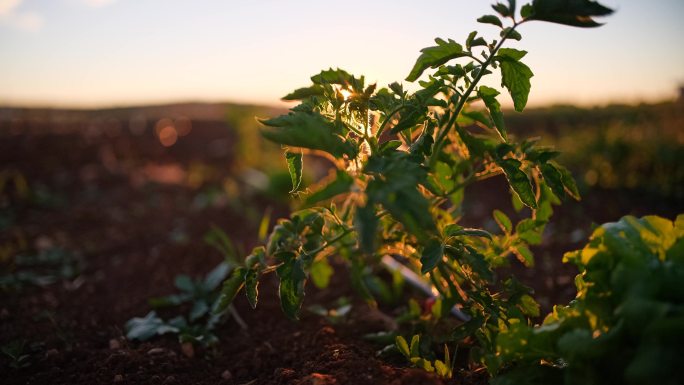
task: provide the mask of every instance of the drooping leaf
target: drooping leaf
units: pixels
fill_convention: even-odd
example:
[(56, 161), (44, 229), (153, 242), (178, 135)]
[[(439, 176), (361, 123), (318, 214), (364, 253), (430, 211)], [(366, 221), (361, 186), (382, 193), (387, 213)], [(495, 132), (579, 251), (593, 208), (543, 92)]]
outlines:
[(546, 183), (551, 189), (553, 193), (557, 197), (562, 199), (565, 195), (564, 190), (564, 186), (562, 182), (562, 175), (554, 165), (550, 163), (544, 163), (539, 166), (543, 177)]
[(245, 273), (244, 279), (245, 285), (245, 293), (247, 297), (249, 303), (252, 308), (255, 309), (257, 305), (258, 299), (258, 287), (259, 283), (258, 278), (258, 271), (255, 269), (247, 269)]
[(441, 261), (444, 254), (444, 245), (437, 239), (431, 239), (425, 247), (423, 251), (422, 255), (420, 259), (422, 265), (421, 268), (421, 273), (425, 274), (433, 270), (437, 265)]
[(279, 254), (279, 258), (282, 262), (282, 265), (278, 267), (276, 271), (280, 280), (279, 289), (279, 294), (282, 310), (288, 318), (295, 320), (299, 319), (299, 311), (303, 302), (305, 281), (306, 281), (306, 274), (303, 267), (303, 259), (290, 252), (284, 252)]
[(228, 279), (224, 281), (219, 297), (212, 311), (215, 314), (221, 313), (227, 309), (234, 299), (238, 292), (244, 286), (244, 268), (236, 268)]
[(330, 199), (340, 194), (348, 192), (354, 181), (353, 177), (344, 171), (338, 169), (335, 179), (318, 190), (309, 195), (304, 202), (308, 205), (324, 200)]
[(287, 115), (282, 115), (273, 119), (261, 120), (261, 123), (268, 127), (262, 129), (261, 133), (266, 138), (277, 143), (286, 145), (306, 148), (320, 150), (327, 152), (340, 159), (344, 155), (351, 157), (356, 157), (356, 150), (354, 146), (343, 139), (340, 131), (335, 124), (331, 122), (318, 113), (300, 112), (293, 112)]
[(537, 204), (532, 185), (526, 173), (520, 170), (521, 162), (515, 159), (508, 158), (506, 159), (498, 159), (496, 162), (502, 169), (512, 189), (524, 204), (531, 208), (536, 208)]
[(428, 47), (421, 50), (422, 53), (419, 57), (410, 73), (406, 79), (408, 81), (414, 81), (418, 79), (427, 68), (436, 68), (452, 59), (468, 55), (463, 50), (462, 46), (450, 38), (448, 41), (438, 38), (434, 40), (437, 44), (436, 46)]
[(613, 13), (612, 9), (606, 7), (595, 1), (589, 0), (534, 0), (532, 3), (532, 9), (528, 11), (528, 19), (538, 20), (578, 27), (596, 27), (602, 25), (594, 20), (593, 17), (597, 17), (607, 16)]
[(580, 196), (579, 191), (576, 184), (571, 172), (566, 168), (556, 163), (553, 164), (557, 170), (561, 175), (561, 180), (567, 194), (571, 196), (574, 199), (580, 201)]
[(480, 86), (478, 90), (478, 96), (482, 99), (486, 106), (495, 125), (497, 130), (504, 140), (507, 140), (507, 135), (503, 115), (500, 104), (495, 97), (499, 95), (499, 92), (496, 90), (486, 86)]
[(519, 60), (527, 53), (525, 51), (521, 51), (509, 48), (501, 48), (498, 53), (496, 59), (500, 63), (502, 78), (502, 86), (507, 88), (513, 100), (515, 111), (522, 112), (526, 106), (531, 86), (530, 80), (533, 76), (531, 69)]
[(288, 170), (291, 178), (292, 186), (290, 193), (294, 193), (297, 192), (301, 184), (302, 180), (303, 156), (301, 152), (296, 152), (286, 151), (285, 156), (287, 163)]

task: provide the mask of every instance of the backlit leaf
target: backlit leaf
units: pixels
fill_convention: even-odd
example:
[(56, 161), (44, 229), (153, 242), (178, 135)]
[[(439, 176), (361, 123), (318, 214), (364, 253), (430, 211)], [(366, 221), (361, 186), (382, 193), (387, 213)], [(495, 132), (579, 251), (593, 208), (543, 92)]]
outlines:
[(496, 98), (499, 94), (498, 90), (485, 86), (480, 86), (478, 90), (478, 96), (482, 99), (486, 106), (495, 125), (497, 130), (500, 134), (503, 139), (507, 141), (507, 135), (502, 111), (499, 103)]
[(526, 106), (531, 86), (530, 80), (533, 76), (531, 69), (523, 63), (519, 61), (527, 52), (508, 48), (501, 48), (497, 55), (497, 60), (500, 64), (502, 77), (502, 85), (508, 89), (514, 103), (515, 111), (522, 112)]
[(421, 50), (422, 52), (410, 73), (406, 79), (408, 81), (414, 81), (418, 79), (427, 68), (435, 68), (455, 58), (462, 57), (468, 55), (463, 50), (462, 46), (450, 38), (448, 41), (438, 38), (434, 40), (437, 44), (436, 46), (428, 47)]
[(287, 163), (289, 173), (291, 178), (292, 186), (290, 193), (297, 192), (301, 184), (302, 178), (303, 157), (301, 152), (295, 152), (286, 151), (285, 156)]
[(525, 205), (532, 208), (536, 208), (537, 206), (536, 200), (532, 185), (526, 173), (520, 170), (521, 162), (515, 159), (503, 159), (497, 160), (497, 164), (501, 167), (511, 187), (515, 193)]

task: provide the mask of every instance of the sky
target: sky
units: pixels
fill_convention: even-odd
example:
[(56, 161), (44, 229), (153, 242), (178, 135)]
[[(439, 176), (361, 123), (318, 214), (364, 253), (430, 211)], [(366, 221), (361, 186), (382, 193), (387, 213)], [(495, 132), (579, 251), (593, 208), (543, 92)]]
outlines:
[[(432, 45), (434, 37), (451, 38), (462, 43), (470, 31), (477, 29), (487, 38), (498, 35), (498, 28), (474, 22), (480, 15), (494, 13), (488, 0), (286, 0), (0, 0), (0, 105), (72, 107), (101, 107), (188, 101), (226, 101), (278, 105), (282, 96), (309, 83), (309, 77), (328, 67), (339, 67), (383, 86), (406, 77), (423, 47)], [(649, 102), (676, 98), (678, 87), (684, 84), (684, 49), (679, 41), (684, 34), (684, 0), (605, 0), (601, 2), (617, 10), (615, 14), (602, 20), (606, 25), (596, 29), (583, 29), (538, 22), (519, 27), (524, 39), (509, 46), (530, 51), (523, 61), (535, 71), (528, 105), (537, 106), (562, 103), (584, 105)], [(499, 87), (499, 79), (491, 78), (487, 84)], [(510, 107), (508, 97), (501, 102)]]

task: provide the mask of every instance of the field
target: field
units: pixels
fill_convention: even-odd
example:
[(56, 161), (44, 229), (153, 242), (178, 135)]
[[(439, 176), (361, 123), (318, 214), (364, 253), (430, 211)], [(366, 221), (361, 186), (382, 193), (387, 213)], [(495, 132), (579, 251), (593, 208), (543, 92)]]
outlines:
[[(242, 294), (236, 299), (235, 310), (244, 324), (228, 317), (214, 328), (217, 344), (180, 342), (174, 333), (139, 342), (126, 339), (125, 325), (132, 317), (143, 317), (152, 309), (148, 299), (175, 293), (174, 281), (178, 275), (202, 278), (224, 259), (222, 254), (205, 241), (205, 235), (218, 228), (230, 238), (242, 257), (258, 242), (259, 228), (265, 215), (270, 225), (291, 210), (290, 179), (279, 147), (260, 138), (254, 116), (272, 116), (283, 111), (257, 106), (189, 104), (91, 111), (0, 108), (0, 347), (0, 382), (7, 384), (82, 384), (105, 383), (196, 384), (473, 384), (488, 382), (483, 368), (467, 367), (465, 353), (458, 357), (454, 379), (444, 379), (408, 366), (400, 356), (377, 356), (380, 346), (360, 336), (387, 329), (387, 323), (404, 310), (387, 305), (372, 310), (349, 285), (344, 264), (338, 263), (329, 290), (307, 292), (301, 321), (290, 321), (281, 313), (273, 275), (262, 285), (259, 306), (253, 311)], [(672, 219), (684, 210), (684, 103), (666, 102), (655, 105), (597, 107), (590, 109), (559, 107), (526, 110), (525, 115), (507, 114), (510, 132), (519, 138), (543, 136), (543, 142), (564, 152), (560, 160), (574, 172), (584, 199), (558, 207), (539, 245), (533, 249), (537, 259), (534, 268), (510, 267), (533, 289), (544, 314), (556, 303), (566, 303), (576, 295), (573, 280), (577, 270), (560, 262), (564, 252), (579, 248), (587, 240), (592, 224), (614, 221), (624, 215), (656, 214)], [(511, 201), (504, 178), (499, 175), (466, 191), (463, 217), (467, 225), (491, 229), (497, 226), (490, 217), (492, 206)], [(326, 161), (307, 156), (304, 180), (310, 184), (326, 175)], [(314, 305), (335, 309), (341, 297), (351, 304), (351, 311), (338, 317), (321, 316), (307, 309)], [(190, 311), (188, 303), (177, 308), (157, 310), (165, 319)], [(407, 289), (401, 295), (425, 302), (419, 293)]]

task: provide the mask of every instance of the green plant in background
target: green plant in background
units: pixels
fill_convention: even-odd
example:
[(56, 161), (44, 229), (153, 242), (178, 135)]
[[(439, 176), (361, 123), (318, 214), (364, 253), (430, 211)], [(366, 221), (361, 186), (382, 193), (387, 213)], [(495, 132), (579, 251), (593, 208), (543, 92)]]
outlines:
[(205, 241), (223, 254), (225, 261), (220, 263), (202, 279), (193, 279), (187, 275), (178, 275), (175, 279), (175, 286), (181, 293), (149, 299), (150, 304), (154, 309), (171, 308), (177, 308), (184, 305), (190, 305), (187, 315), (178, 315), (166, 321), (157, 315), (156, 311), (151, 311), (144, 317), (136, 317), (128, 321), (125, 326), (127, 339), (145, 341), (159, 335), (170, 334), (178, 334), (180, 343), (191, 343), (209, 347), (218, 341), (213, 331), (215, 327), (220, 321), (225, 312), (229, 312), (242, 327), (247, 327), (231, 306), (224, 309), (220, 312), (212, 312), (218, 305), (220, 291), (218, 290), (221, 284), (228, 275), (237, 265), (236, 256), (238, 252), (226, 234), (214, 226), (205, 236)]
[[(599, 26), (591, 17), (609, 15), (612, 11), (590, 0), (536, 0), (518, 10), (514, 0), (492, 6), (498, 15), (486, 15), (477, 20), (499, 28), (499, 36), (490, 42), (474, 30), (462, 45), (453, 40), (435, 39), (436, 45), (423, 50), (406, 80), (419, 81), (420, 89), (410, 94), (398, 82), (381, 89), (340, 69), (325, 70), (311, 78), (313, 84), (288, 94), (284, 99), (302, 101), (288, 114), (264, 121), (263, 137), (288, 147), (285, 156), (292, 179), (292, 192), (301, 195), (303, 208), (277, 223), (264, 246), (257, 247), (225, 282), (214, 312), (223, 312), (243, 287), (251, 307), (257, 306), (259, 277), (275, 271), (280, 281), (279, 294), (284, 314), (297, 320), (309, 278), (317, 287), (326, 287), (334, 271), (328, 260), (333, 257), (349, 266), (352, 285), (372, 306), (378, 298), (372, 284), (389, 265), (399, 264), (416, 274), (438, 297), (426, 323), (445, 325), (449, 331), (433, 339), (456, 342), (478, 341), (470, 350), (472, 359), (487, 365), (493, 374), (500, 368), (486, 358), (496, 350), (496, 334), (515, 324), (527, 325), (540, 312), (530, 290), (511, 277), (500, 278), (494, 269), (507, 264), (512, 254), (529, 267), (535, 262), (528, 246), (540, 242), (542, 233), (553, 211), (552, 206), (568, 196), (578, 199), (577, 189), (570, 173), (553, 159), (559, 154), (532, 141), (515, 142), (507, 133), (498, 97), (499, 90), (479, 84), (482, 78), (498, 70), (517, 111), (525, 109), (533, 73), (522, 61), (527, 52), (505, 47), (508, 41), (522, 39), (517, 27), (531, 21), (544, 21), (580, 27)], [(498, 209), (492, 214), (502, 230), (497, 234), (461, 226), (463, 191), (478, 181), (503, 174), (509, 183), (515, 205), (525, 217), (516, 223)], [(336, 165), (329, 179), (306, 194), (300, 194), (304, 154), (323, 155)], [(427, 351), (427, 356), (409, 354), (410, 361), (417, 357), (425, 368), (438, 362)], [(454, 313), (463, 321), (456, 325), (445, 315)], [(429, 331), (424, 327), (424, 337), (416, 340), (430, 341)], [(453, 371), (437, 370), (445, 376)]]
[(46, 286), (59, 281), (75, 279), (81, 272), (83, 267), (82, 259), (68, 251), (58, 247), (54, 247), (49, 249), (33, 253), (24, 252), (17, 254), (5, 261), (0, 261), (0, 290), (20, 289), (27, 285)]
[(568, 306), (557, 306), (545, 319), (542, 325), (533, 327), (516, 321), (502, 326), (496, 341), (496, 351), (487, 358), (490, 368), (504, 367), (503, 375), (493, 380), (495, 385), (514, 384), (680, 384), (684, 382), (684, 375), (678, 365), (684, 356), (684, 237), (684, 215), (679, 215), (675, 222), (655, 216), (649, 216), (639, 219), (628, 216), (615, 223), (608, 223), (596, 229), (587, 245), (583, 249), (565, 254), (564, 261), (575, 264), (581, 272), (575, 279), (578, 295)]

